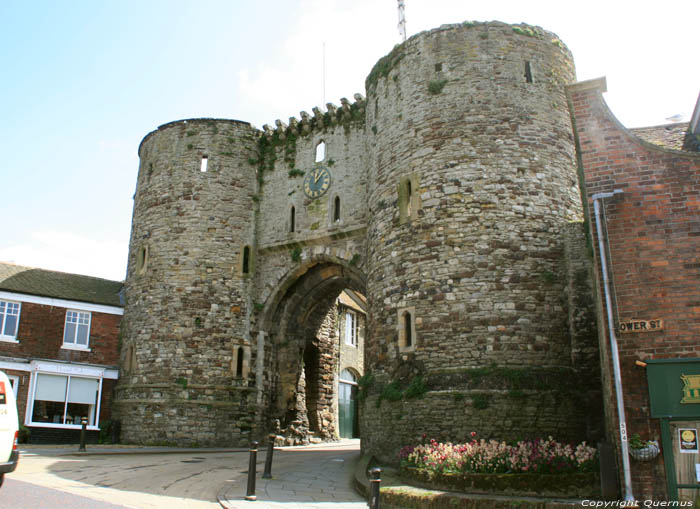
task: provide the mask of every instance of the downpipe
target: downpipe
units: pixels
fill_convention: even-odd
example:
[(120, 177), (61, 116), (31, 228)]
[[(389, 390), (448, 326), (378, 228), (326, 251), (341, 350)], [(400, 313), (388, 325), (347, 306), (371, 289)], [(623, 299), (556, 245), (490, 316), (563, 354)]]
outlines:
[(603, 279), (606, 308), (613, 366), (614, 383), (616, 392), (616, 399), (618, 416), (624, 479), (625, 495), (625, 501), (634, 501), (632, 486), (628, 445), (627, 431), (621, 379), (621, 374), (617, 341), (614, 326), (613, 314), (610, 293), (610, 287), (600, 213), (600, 205), (599, 201), (622, 193), (622, 190), (617, 189), (610, 193), (599, 193), (592, 196), (595, 216)]

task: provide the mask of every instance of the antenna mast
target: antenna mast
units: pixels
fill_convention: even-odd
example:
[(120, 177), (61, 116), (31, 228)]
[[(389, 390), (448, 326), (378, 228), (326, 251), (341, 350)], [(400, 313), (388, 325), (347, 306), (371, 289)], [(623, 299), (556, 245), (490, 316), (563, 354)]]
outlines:
[(405, 27), (406, 23), (405, 18), (405, 7), (404, 0), (398, 0), (398, 16), (399, 20), (398, 27), (399, 33), (402, 39), (402, 41), (406, 41), (406, 31)]
[(326, 76), (325, 55), (326, 55), (325, 48), (325, 42), (324, 40), (322, 47), (322, 78), (323, 100), (321, 104), (325, 105), (326, 85)]

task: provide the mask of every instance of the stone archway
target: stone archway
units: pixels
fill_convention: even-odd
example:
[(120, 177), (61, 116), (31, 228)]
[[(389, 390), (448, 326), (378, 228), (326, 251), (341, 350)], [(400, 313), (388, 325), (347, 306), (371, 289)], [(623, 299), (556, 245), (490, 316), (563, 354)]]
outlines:
[(362, 294), (366, 293), (364, 273), (342, 260), (332, 257), (325, 256), (312, 259), (283, 278), (268, 302), (262, 323), (268, 334), (266, 344), (270, 354), (265, 356), (266, 372), (270, 373), (270, 390), (265, 399), (265, 415), (271, 429), (284, 435), (288, 444), (306, 443), (314, 439), (324, 440), (338, 437), (336, 389), (339, 375), (336, 301), (342, 290), (349, 289)]

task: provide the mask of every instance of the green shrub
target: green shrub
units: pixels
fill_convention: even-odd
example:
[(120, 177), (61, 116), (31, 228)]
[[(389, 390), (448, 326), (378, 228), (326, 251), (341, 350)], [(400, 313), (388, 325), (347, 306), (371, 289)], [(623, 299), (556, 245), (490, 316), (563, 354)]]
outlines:
[(430, 94), (435, 95), (440, 94), (442, 91), (447, 82), (448, 81), (444, 79), (442, 80), (434, 80), (430, 82), (429, 81), (428, 89), (430, 93)]

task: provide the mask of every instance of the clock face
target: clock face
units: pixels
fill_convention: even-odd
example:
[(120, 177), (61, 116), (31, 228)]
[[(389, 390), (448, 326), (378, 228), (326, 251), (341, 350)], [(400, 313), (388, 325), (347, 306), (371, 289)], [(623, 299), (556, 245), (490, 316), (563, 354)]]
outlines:
[(317, 198), (324, 194), (330, 186), (331, 182), (331, 176), (329, 171), (326, 167), (318, 166), (312, 169), (306, 176), (304, 180), (304, 192), (306, 196), (313, 199)]

